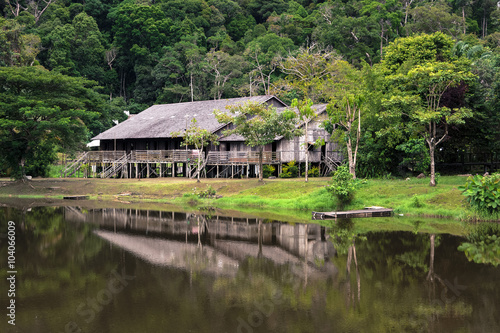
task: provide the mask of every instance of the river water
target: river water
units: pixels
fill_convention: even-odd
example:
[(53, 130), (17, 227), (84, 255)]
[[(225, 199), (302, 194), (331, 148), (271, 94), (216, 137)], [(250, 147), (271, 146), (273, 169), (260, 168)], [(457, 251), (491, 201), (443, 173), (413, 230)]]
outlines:
[[(353, 232), (356, 221), (345, 221), (335, 226), (327, 222), (320, 224), (295, 224), (238, 216), (127, 209), (86, 209), (75, 207), (41, 207), (22, 210), (6, 207), (0, 209), (1, 234), (0, 273), (4, 282), (9, 276), (7, 241), (8, 221), (15, 222), (16, 249), (15, 258), (15, 297), (7, 296), (8, 283), (1, 283), (0, 298), (3, 310), (0, 331), (5, 332), (323, 332), (500, 332), (500, 267), (470, 262), (458, 248), (465, 239), (447, 234), (429, 234), (414, 232), (371, 232), (361, 235)], [(6, 307), (11, 299), (15, 300), (15, 326), (9, 324)]]

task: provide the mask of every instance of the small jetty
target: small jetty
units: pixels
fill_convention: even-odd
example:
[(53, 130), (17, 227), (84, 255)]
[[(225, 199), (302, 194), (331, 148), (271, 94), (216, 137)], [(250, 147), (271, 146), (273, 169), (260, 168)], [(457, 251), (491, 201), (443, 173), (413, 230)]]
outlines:
[(83, 195), (82, 195), (79, 195), (75, 196), (64, 196), (63, 199), (72, 200), (87, 200), (91, 197)]
[(312, 220), (332, 220), (350, 218), (355, 218), (378, 217), (389, 217), (393, 215), (393, 210), (388, 208), (373, 206), (375, 207), (367, 207), (362, 210), (341, 211), (335, 212), (312, 212)]

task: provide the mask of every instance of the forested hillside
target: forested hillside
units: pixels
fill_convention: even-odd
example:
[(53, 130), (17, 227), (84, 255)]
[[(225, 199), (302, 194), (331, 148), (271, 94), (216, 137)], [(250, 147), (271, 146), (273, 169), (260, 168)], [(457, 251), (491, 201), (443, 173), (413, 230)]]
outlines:
[[(365, 101), (359, 159), (360, 175), (370, 176), (401, 172), (402, 168), (413, 171), (422, 170), (424, 143), (409, 120), (419, 118), (404, 112), (415, 105), (417, 96), (424, 101), (434, 92), (423, 93), (425, 83), (409, 69), (420, 64), (423, 68), (432, 62), (443, 71), (467, 73), (450, 79), (437, 104), (452, 111), (439, 117), (445, 117), (446, 139), (440, 147), (457, 160), (459, 152), (499, 152), (500, 28), (500, 8), (498, 2), (489, 0), (465, 1), (364, 0), (326, 1), (243, 0), (190, 0), (136, 1), (98, 0), (75, 1), (67, 0), (5, 0), (0, 5), (0, 66), (5, 67), (21, 67), (40, 66), (54, 73), (87, 80), (95, 81), (93, 90), (107, 97), (100, 102), (94, 101), (88, 109), (98, 113), (85, 122), (91, 133), (96, 134), (112, 125), (111, 119), (123, 119), (123, 109), (136, 113), (155, 103), (169, 103), (265, 94), (275, 94), (289, 104), (293, 98), (311, 98), (315, 102), (330, 102), (339, 98), (337, 91), (355, 86)], [(453, 110), (466, 110), (459, 118)], [(434, 37), (418, 39), (422, 35)]]

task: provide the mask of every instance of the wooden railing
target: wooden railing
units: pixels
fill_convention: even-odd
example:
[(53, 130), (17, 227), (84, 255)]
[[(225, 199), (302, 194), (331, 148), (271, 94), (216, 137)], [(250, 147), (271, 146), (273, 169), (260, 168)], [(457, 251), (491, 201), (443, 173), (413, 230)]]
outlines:
[[(132, 151), (127, 155), (126, 151), (89, 151), (85, 156), (83, 163), (112, 163), (118, 160), (123, 159), (126, 155), (129, 163), (133, 163), (162, 162), (162, 163), (177, 162), (191, 163), (195, 164), (198, 158), (198, 150), (186, 150), (180, 149), (178, 150), (136, 150)], [(259, 161), (259, 152), (255, 151), (210, 151), (207, 155), (207, 165), (226, 164), (257, 164)], [(287, 163), (291, 152), (273, 152), (265, 151), (263, 154), (263, 164), (270, 164)], [(336, 151), (328, 151), (327, 156), (334, 160), (342, 160), (341, 153)]]
[(195, 161), (198, 157), (198, 150), (137, 150), (131, 152), (131, 161), (158, 162), (180, 162)]
[[(259, 162), (259, 152), (249, 151), (233, 151), (221, 152), (213, 151), (208, 153), (208, 158), (207, 165), (222, 164), (255, 164)], [(263, 152), (262, 158), (264, 164), (272, 164), (280, 162), (279, 153), (275, 152)]]
[(122, 158), (127, 155), (125, 151), (88, 151), (86, 159), (90, 162), (113, 162)]

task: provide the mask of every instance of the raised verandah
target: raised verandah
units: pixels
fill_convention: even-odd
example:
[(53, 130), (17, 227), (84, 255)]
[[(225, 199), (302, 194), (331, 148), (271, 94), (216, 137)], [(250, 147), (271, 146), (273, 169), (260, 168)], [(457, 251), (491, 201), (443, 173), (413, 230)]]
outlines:
[[(135, 150), (130, 152), (122, 151), (91, 151), (81, 153), (63, 172), (62, 177), (68, 177), (78, 172), (82, 172), (84, 177), (93, 177), (108, 178), (112, 177), (129, 178), (174, 177), (189, 177), (193, 178), (197, 176), (197, 164), (199, 151), (195, 150)], [(246, 177), (256, 177), (258, 172), (259, 153), (254, 151), (210, 151), (203, 158), (201, 171), (205, 177), (223, 178)], [(283, 161), (282, 156), (285, 152), (275, 152), (263, 151), (263, 164), (276, 165), (278, 169), (278, 173), (281, 172), (281, 163), (290, 161)], [(340, 162), (341, 155), (337, 154), (326, 154), (338, 157), (329, 157), (322, 160), (324, 170), (333, 168), (336, 163)]]

